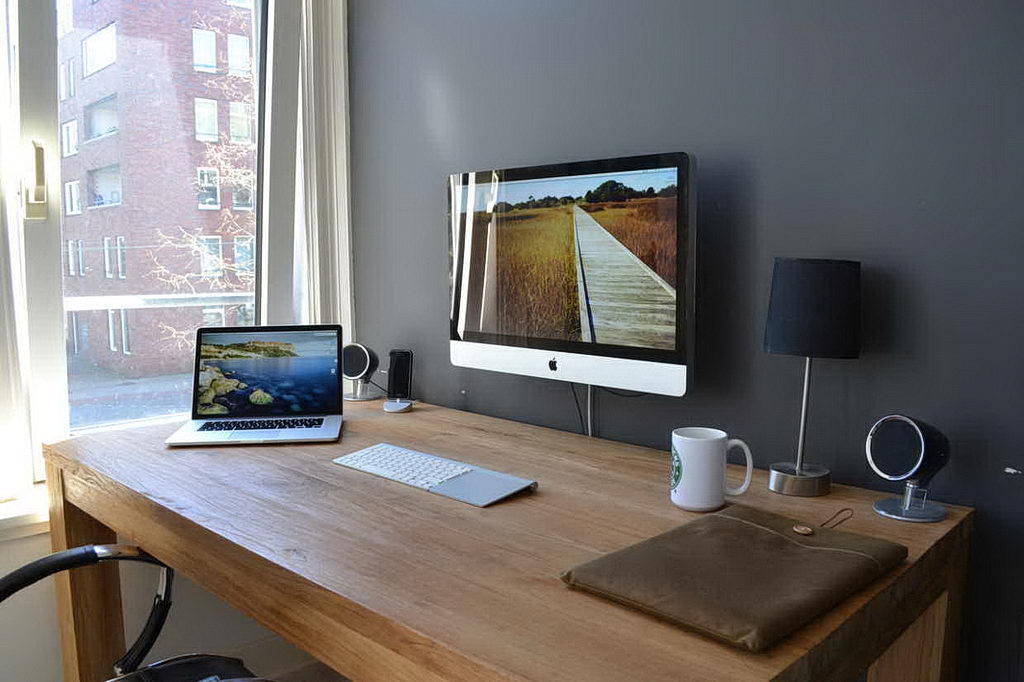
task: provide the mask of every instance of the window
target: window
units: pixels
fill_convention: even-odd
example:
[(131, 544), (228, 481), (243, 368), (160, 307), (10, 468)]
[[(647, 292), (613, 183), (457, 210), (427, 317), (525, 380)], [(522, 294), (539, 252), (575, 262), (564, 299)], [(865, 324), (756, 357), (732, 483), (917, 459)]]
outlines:
[(72, 343), (72, 351), (74, 355), (78, 355), (80, 352), (80, 338), (78, 313), (73, 311), (68, 314), (69, 320), (69, 326), (68, 335), (70, 336)]
[(108, 347), (110, 351), (115, 352), (118, 350), (116, 336), (116, 315), (114, 310), (108, 308), (107, 315)]
[(113, 278), (113, 263), (114, 261), (112, 251), (112, 241), (110, 237), (103, 237), (104, 270), (105, 276), (107, 279)]
[(236, 324), (239, 326), (251, 326), (255, 325), (255, 306), (251, 304), (245, 304), (238, 307), (236, 313)]
[(93, 139), (114, 133), (118, 130), (118, 115), (116, 95), (112, 95), (86, 106), (84, 110), (86, 140)]
[(228, 56), (229, 74), (239, 76), (249, 76), (251, 59), (250, 54), (249, 37), (241, 35), (228, 34)]
[(117, 263), (118, 279), (125, 279), (127, 271), (127, 257), (125, 241), (125, 237), (119, 235), (116, 239)]
[(245, 210), (250, 211), (254, 209), (252, 188), (236, 186), (233, 191), (232, 208), (236, 210)]
[(67, 266), (67, 274), (70, 276), (75, 276), (79, 272), (75, 262), (76, 258), (75, 240), (67, 240), (66, 244)]
[(208, 99), (195, 98), (195, 136), (197, 140), (214, 142), (218, 141), (218, 110), (217, 101)]
[(216, 277), (222, 275), (223, 267), (222, 244), (222, 238), (219, 236), (202, 236), (198, 238), (198, 242), (200, 253), (200, 273), (205, 277)]
[(78, 133), (78, 122), (76, 118), (61, 124), (62, 156), (67, 157), (77, 153), (79, 140)]
[(197, 188), (198, 208), (206, 210), (220, 209), (220, 198), (219, 171), (214, 168), (199, 168), (197, 171)]
[(249, 143), (252, 139), (252, 118), (250, 105), (246, 103), (236, 102), (229, 103), (229, 118), (230, 138), (232, 142)]
[(57, 0), (56, 8), (57, 20), (57, 34), (58, 38), (65, 36), (73, 30), (73, 7), (72, 0)]
[(195, 71), (210, 72), (215, 72), (217, 63), (216, 54), (216, 34), (213, 30), (193, 29), (192, 33), (193, 39), (193, 67)]
[(81, 213), (80, 182), (76, 180), (64, 183), (64, 206), (66, 215), (77, 215)]
[(236, 269), (245, 272), (252, 271), (254, 266), (254, 237), (250, 236), (241, 236), (234, 239), (234, 257)]
[(122, 201), (122, 193), (120, 165), (111, 165), (88, 172), (89, 207), (94, 208), (104, 206), (119, 205)]
[(203, 309), (203, 327), (222, 327), (225, 323), (225, 312), (223, 307), (208, 307)]
[(227, 4), (236, 7), (248, 9), (252, 9), (253, 4), (251, 0), (227, 0)]
[[(235, 276), (235, 238), (256, 235), (250, 251), (260, 252), (256, 210), (231, 210), (234, 203), (260, 205), (259, 130), (261, 97), (257, 37), (275, 35), (259, 26), (265, 12), (227, 6), (228, 0), (180, 2), (61, 0), (12, 0), (20, 16), (51, 28), (32, 45), (48, 58), (21, 62), (26, 123), (56, 139), (58, 162), (48, 167), (63, 204), (50, 211), (60, 217), (59, 237), (29, 240), (26, 249), (31, 267), (52, 269), (59, 277), (31, 279), (38, 300), (63, 301), (64, 320), (55, 313), (29, 331), (33, 354), (45, 348), (47, 371), (32, 377), (34, 401), (54, 404), (54, 413), (41, 418), (58, 440), (69, 417), (71, 430), (187, 411), (194, 356), (194, 330), (202, 324), (207, 307), (227, 311), (225, 324), (234, 324), (237, 310), (248, 305), (255, 323), (260, 315), (252, 304), (262, 262), (258, 260), (241, 276)], [(228, 33), (237, 34), (233, 66), (247, 76), (228, 76)], [(290, 14), (289, 25), (298, 25), (298, 6), (282, 7), (265, 18)], [(248, 131), (236, 105), (233, 125), (229, 102), (248, 103)], [(211, 209), (200, 213), (199, 169), (212, 169), (202, 174), (202, 204)], [(298, 55), (298, 35), (290, 35), (293, 47), (281, 51)], [(248, 61), (238, 53), (248, 35)], [(248, 141), (230, 144), (232, 124), (236, 138), (248, 136)], [(66, 36), (57, 38), (57, 10)], [(298, 139), (293, 124), (283, 138)], [(4, 466), (0, 455), (0, 488), (4, 488)], [(239, 185), (252, 189), (249, 196), (233, 190)]]
[(74, 70), (75, 58), (70, 58), (59, 65), (58, 83), (59, 97), (61, 102), (76, 95), (76, 86), (74, 74)]
[(116, 62), (116, 45), (117, 39), (116, 24), (110, 24), (82, 40), (83, 77), (86, 77)]
[(131, 355), (131, 345), (129, 327), (128, 310), (124, 309), (120, 309), (121, 337), (121, 349), (123, 354), (127, 355)]

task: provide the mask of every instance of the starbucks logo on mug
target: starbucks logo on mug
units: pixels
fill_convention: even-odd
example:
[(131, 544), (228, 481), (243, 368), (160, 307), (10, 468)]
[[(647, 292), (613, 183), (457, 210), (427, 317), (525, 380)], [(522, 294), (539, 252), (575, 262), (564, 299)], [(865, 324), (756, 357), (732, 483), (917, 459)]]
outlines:
[(681, 479), (682, 469), (681, 460), (678, 452), (673, 445), (671, 457), (670, 489), (675, 489), (678, 485)]

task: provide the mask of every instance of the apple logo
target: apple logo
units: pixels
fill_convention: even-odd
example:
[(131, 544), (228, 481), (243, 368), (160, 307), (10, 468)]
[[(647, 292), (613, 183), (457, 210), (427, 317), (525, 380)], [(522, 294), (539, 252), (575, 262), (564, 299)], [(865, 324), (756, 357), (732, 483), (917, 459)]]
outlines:
[(558, 368), (557, 363), (557, 359), (555, 358), (551, 358), (553, 359), (549, 360), (548, 366), (551, 371), (557, 371)]

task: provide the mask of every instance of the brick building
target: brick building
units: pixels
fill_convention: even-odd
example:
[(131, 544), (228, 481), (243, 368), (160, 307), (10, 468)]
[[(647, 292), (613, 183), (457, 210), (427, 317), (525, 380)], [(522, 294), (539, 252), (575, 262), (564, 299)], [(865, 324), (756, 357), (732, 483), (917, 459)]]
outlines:
[(69, 372), (84, 368), (135, 377), (186, 372), (191, 364), (192, 331), (200, 325), (252, 324), (255, 263), (255, 70), (252, 0), (180, 0), (160, 3), (143, 0), (58, 0), (59, 99), (64, 255), (63, 265)]

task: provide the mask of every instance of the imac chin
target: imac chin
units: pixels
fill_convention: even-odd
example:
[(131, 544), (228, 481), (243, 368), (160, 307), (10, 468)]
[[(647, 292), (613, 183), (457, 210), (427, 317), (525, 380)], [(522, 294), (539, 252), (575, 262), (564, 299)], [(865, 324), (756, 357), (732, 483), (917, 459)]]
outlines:
[(453, 365), (675, 396), (686, 393), (688, 370), (692, 364), (694, 256), (692, 161), (687, 154), (680, 153), (455, 174), (449, 178), (450, 320), (450, 355)]

